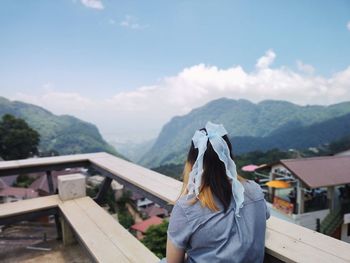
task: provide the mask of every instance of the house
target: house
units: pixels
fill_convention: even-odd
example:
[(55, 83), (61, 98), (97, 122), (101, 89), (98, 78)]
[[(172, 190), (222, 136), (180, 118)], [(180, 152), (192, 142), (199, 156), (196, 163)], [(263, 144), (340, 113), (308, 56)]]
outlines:
[[(49, 187), (48, 178), (46, 173), (37, 173), (33, 174), (34, 173), (28, 175), (37, 179), (28, 187), (38, 192), (39, 196), (45, 196), (50, 195), (50, 191)], [(56, 193), (58, 188), (58, 183), (57, 177), (61, 175), (65, 175), (70, 174), (77, 173), (81, 172), (79, 168), (74, 168), (70, 169), (67, 169), (59, 171), (52, 171), (51, 177), (52, 176), (53, 189), (53, 193)]]
[(163, 218), (168, 217), (169, 215), (168, 211), (165, 209), (156, 204), (151, 205), (143, 209), (141, 209), (142, 214), (147, 217), (152, 217), (157, 216)]
[[(276, 216), (314, 230), (316, 230), (345, 241), (350, 242), (350, 227), (347, 219), (350, 215), (350, 156), (346, 155), (339, 156), (331, 156), (291, 159), (286, 159), (267, 165), (261, 166), (255, 170), (255, 174), (260, 181), (267, 200), (270, 205), (272, 214)], [(287, 186), (280, 187), (282, 181)]]
[(0, 179), (0, 203), (5, 203), (14, 202), (20, 200), (28, 199), (36, 197), (38, 197), (38, 193), (35, 190), (27, 188), (16, 187), (8, 186), (3, 179)]
[(338, 156), (350, 156), (350, 149), (346, 150), (339, 152), (333, 155)]
[(5, 176), (1, 177), (1, 179), (3, 182), (7, 184), (7, 186), (14, 186), (12, 185), (16, 182), (17, 176), (18, 175), (12, 175), (8, 176)]
[(0, 189), (8, 188), (9, 187), (4, 181), (4, 179), (3, 181), (0, 177)]
[[(123, 192), (124, 186), (120, 184), (115, 180), (112, 180), (111, 185), (111, 187), (114, 193), (114, 197), (116, 201), (117, 200), (122, 196)], [(93, 187), (97, 187), (97, 186), (101, 185), (101, 184), (105, 178), (105, 177), (99, 175), (96, 175), (92, 176), (88, 176), (87, 179), (87, 183)]]
[(141, 222), (133, 225), (132, 224), (131, 229), (136, 231), (136, 237), (140, 240), (143, 238), (146, 232), (150, 226), (154, 225), (158, 225), (162, 223), (163, 221), (163, 219), (159, 217), (155, 216), (152, 217)]
[(154, 203), (150, 200), (148, 199), (136, 192), (132, 192), (131, 198), (134, 202), (137, 207), (138, 210), (141, 211), (141, 209), (144, 209), (150, 206), (154, 205)]

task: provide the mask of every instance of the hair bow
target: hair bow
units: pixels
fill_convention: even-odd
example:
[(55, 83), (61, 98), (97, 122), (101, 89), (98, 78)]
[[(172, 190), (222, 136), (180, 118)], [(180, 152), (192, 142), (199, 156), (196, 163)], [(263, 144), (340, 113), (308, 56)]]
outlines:
[(226, 170), (226, 174), (232, 182), (232, 191), (234, 199), (236, 206), (235, 215), (239, 216), (239, 210), (243, 207), (244, 195), (244, 188), (242, 184), (238, 181), (237, 177), (236, 166), (230, 155), (230, 151), (226, 142), (222, 137), (228, 133), (222, 124), (215, 124), (208, 121), (205, 127), (207, 132), (198, 130), (195, 133), (192, 139), (195, 148), (198, 149), (198, 155), (196, 160), (189, 175), (189, 181), (187, 187), (190, 195), (194, 193), (198, 198), (200, 188), (203, 171), (203, 160), (204, 154), (207, 148), (207, 144), (208, 140), (209, 140), (214, 150), (217, 154), (219, 158), (225, 165)]

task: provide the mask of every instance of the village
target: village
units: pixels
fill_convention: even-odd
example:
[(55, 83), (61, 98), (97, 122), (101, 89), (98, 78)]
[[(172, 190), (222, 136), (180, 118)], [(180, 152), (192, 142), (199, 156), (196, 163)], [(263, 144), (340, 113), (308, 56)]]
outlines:
[[(331, 156), (291, 159), (284, 159), (274, 163), (259, 165), (249, 165), (241, 168), (244, 172), (251, 173), (264, 191), (266, 200), (272, 215), (287, 221), (350, 243), (350, 149)], [(102, 206), (114, 219), (118, 221), (134, 235), (137, 239), (142, 240), (150, 227), (160, 225), (169, 218), (169, 211), (147, 198), (137, 191), (131, 191), (115, 180), (110, 184), (111, 190), (112, 202), (105, 202)], [(58, 192), (58, 176), (80, 173), (86, 175), (86, 186), (87, 194), (93, 196), (97, 194), (105, 178), (96, 171), (92, 172), (84, 168), (78, 167), (55, 171), (5, 176), (0, 177), (0, 203), (8, 203), (50, 195)], [(22, 246), (29, 246), (54, 236), (55, 232), (55, 216), (44, 216), (31, 222), (27, 228), (23, 225), (0, 226), (0, 248), (3, 253), (10, 251)], [(28, 230), (33, 228), (33, 224), (38, 226), (46, 224), (46, 228), (40, 236)], [(17, 238), (7, 238), (7, 233), (13, 233), (15, 228)]]

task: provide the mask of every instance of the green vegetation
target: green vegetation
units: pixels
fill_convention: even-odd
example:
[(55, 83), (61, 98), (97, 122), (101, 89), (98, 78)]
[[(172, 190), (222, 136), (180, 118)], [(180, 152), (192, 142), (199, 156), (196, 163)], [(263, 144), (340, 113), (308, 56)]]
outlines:
[(157, 257), (162, 258), (166, 256), (166, 250), (167, 234), (168, 224), (169, 224), (167, 220), (164, 220), (162, 224), (154, 226), (150, 226), (147, 230), (145, 234), (145, 236), (142, 240), (142, 243), (154, 253), (155, 253)]
[(128, 229), (135, 223), (133, 217), (126, 211), (120, 211), (118, 214), (118, 219), (120, 224), (126, 229)]
[(23, 174), (21, 174), (17, 176), (16, 181), (13, 186), (15, 187), (19, 187), (28, 188), (33, 182), (34, 180), (35, 182), (35, 178), (29, 177), (30, 176)]
[(258, 165), (263, 164), (273, 163), (278, 161), (281, 159), (295, 158), (296, 156), (295, 152), (286, 152), (275, 148), (276, 149), (272, 149), (265, 152), (261, 151), (255, 151), (240, 155), (236, 156), (235, 160), (236, 164), (239, 169), (245, 165), (254, 164)]
[[(256, 164), (256, 165), (276, 162), (281, 159), (296, 158), (300, 154), (299, 152), (289, 151), (288, 152), (277, 149), (272, 149), (265, 152), (261, 151), (255, 151), (240, 155), (236, 155), (234, 159), (237, 166), (237, 170), (238, 170), (240, 174), (249, 179), (253, 179), (250, 173), (246, 173), (240, 170), (243, 166), (250, 164)], [(151, 169), (160, 173), (174, 178), (182, 181), (182, 177), (181, 179), (184, 163), (180, 164), (168, 164), (156, 167)]]
[[(238, 155), (237, 154), (234, 158), (239, 174), (249, 179), (253, 179), (252, 174), (242, 171), (241, 168), (246, 165), (253, 164), (257, 165), (275, 163), (282, 159), (298, 158), (303, 157), (326, 156), (333, 155), (339, 152), (344, 151), (350, 149), (350, 136), (345, 136), (328, 144), (317, 147), (313, 147), (313, 150), (308, 149), (298, 150), (292, 150), (284, 151), (276, 148), (265, 151), (254, 151)], [(168, 164), (159, 166), (151, 169), (165, 175), (172, 177), (176, 179), (181, 180), (182, 170), (183, 172), (184, 163), (177, 164)]]
[(334, 154), (340, 152), (345, 151), (350, 149), (350, 135), (348, 136), (346, 136), (338, 140), (331, 143), (330, 144), (328, 148), (330, 154)]
[(191, 139), (195, 130), (204, 126), (208, 120), (223, 124), (231, 136), (235, 154), (240, 154), (258, 150), (265, 151), (275, 148), (282, 150), (295, 149), (304, 149), (310, 147), (315, 147), (350, 134), (350, 102), (346, 102), (327, 106), (300, 106), (289, 102), (268, 100), (255, 104), (247, 100), (219, 99), (193, 110), (189, 114), (179, 117), (175, 117), (165, 125), (151, 149), (141, 158), (140, 163), (148, 167), (156, 167), (162, 165), (174, 163), (180, 163), (184, 161)]
[(170, 177), (174, 178), (178, 180), (181, 180), (182, 176), (182, 172), (184, 167), (184, 163), (176, 164), (170, 163), (172, 164), (167, 164), (153, 168), (151, 169), (162, 174), (164, 174)]
[(31, 128), (23, 119), (17, 118), (9, 114), (4, 114), (0, 123), (0, 156), (5, 160), (25, 159), (38, 153), (38, 145), (40, 140), (40, 136), (38, 132)]
[[(105, 195), (105, 200), (109, 207), (109, 212), (112, 213), (116, 213), (118, 205), (116, 201), (115, 200), (114, 193), (111, 187), (109, 187)], [(98, 194), (100, 186), (95, 186), (93, 187), (87, 187), (86, 192), (89, 197), (93, 198)]]
[(92, 198), (94, 198), (97, 194), (99, 190), (99, 186), (95, 186), (93, 187), (87, 187), (86, 190), (86, 195)]
[(16, 101), (10, 101), (0, 96), (0, 117), (6, 114), (10, 114), (23, 119), (32, 127), (40, 133), (40, 143), (38, 147), (40, 155), (47, 156), (54, 154), (56, 155), (97, 152), (103, 151), (113, 154), (117, 156), (121, 156), (118, 152), (103, 139), (98, 130), (94, 125), (71, 116), (66, 115), (58, 116), (40, 107), (33, 105)]
[(127, 191), (125, 192), (123, 192), (123, 194), (119, 199), (117, 202), (117, 210), (119, 223), (125, 228), (128, 229), (134, 224), (134, 220), (132, 216), (130, 214), (126, 206), (127, 203), (130, 203), (130, 200), (131, 192)]

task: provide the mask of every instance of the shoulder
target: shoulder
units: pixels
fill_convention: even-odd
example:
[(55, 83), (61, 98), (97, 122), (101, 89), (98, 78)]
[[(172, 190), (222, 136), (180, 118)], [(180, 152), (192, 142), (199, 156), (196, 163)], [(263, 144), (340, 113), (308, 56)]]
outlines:
[(259, 184), (252, 180), (246, 180), (242, 182), (243, 188), (244, 186), (245, 203), (248, 203), (253, 201), (257, 201), (263, 199), (264, 199), (264, 194)]
[(187, 217), (185, 211), (189, 208), (190, 204), (189, 205), (190, 198), (187, 197), (189, 196), (181, 196), (176, 202), (172, 210), (172, 215)]
[(200, 203), (198, 202), (194, 203), (192, 202), (195, 197), (195, 195), (193, 194), (189, 195), (182, 196), (180, 197), (175, 204), (173, 209), (177, 210), (181, 210), (184, 214), (188, 215), (192, 209), (196, 210), (195, 208), (197, 203)]
[(175, 204), (173, 210), (176, 214), (186, 217), (188, 221), (191, 221), (199, 217), (213, 213), (209, 208), (205, 207), (203, 207), (199, 201), (195, 202), (192, 201), (196, 198), (194, 194), (189, 194), (191, 195), (186, 195), (179, 198)]

